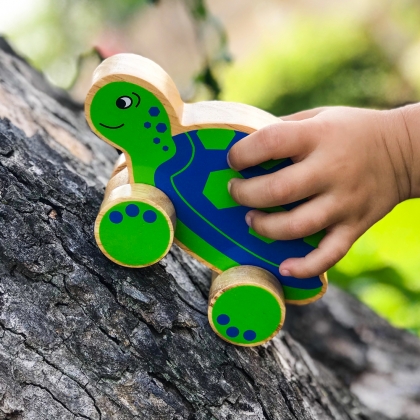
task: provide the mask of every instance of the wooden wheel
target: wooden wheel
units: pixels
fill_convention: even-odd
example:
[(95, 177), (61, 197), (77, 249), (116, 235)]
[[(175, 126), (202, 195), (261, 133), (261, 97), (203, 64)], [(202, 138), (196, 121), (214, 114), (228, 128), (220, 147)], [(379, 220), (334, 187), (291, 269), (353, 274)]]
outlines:
[(283, 325), (286, 311), (283, 292), (279, 281), (270, 273), (264, 269), (252, 266), (238, 266), (230, 269), (213, 279), (209, 295), (208, 317), (212, 329), (223, 339), (233, 344), (243, 346), (255, 346), (263, 344), (276, 335)]
[(102, 252), (110, 259), (120, 265), (131, 267), (143, 267), (151, 265), (161, 260), (167, 253), (172, 245), (176, 220), (175, 215), (175, 210), (169, 198), (157, 188), (144, 184), (124, 184), (113, 189), (106, 195), (95, 223), (95, 239)]

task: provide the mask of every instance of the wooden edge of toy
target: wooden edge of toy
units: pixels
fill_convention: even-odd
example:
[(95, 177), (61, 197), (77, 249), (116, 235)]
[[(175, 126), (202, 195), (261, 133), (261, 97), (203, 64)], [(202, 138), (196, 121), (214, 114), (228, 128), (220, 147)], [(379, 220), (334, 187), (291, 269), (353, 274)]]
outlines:
[(289, 304), (293, 305), (300, 306), (306, 305), (316, 301), (323, 297), (326, 292), (327, 292), (328, 286), (328, 278), (327, 271), (319, 275), (320, 280), (322, 283), (322, 287), (320, 292), (315, 296), (307, 299), (301, 300), (286, 300), (286, 303)]
[(94, 72), (92, 84), (85, 101), (85, 112), (86, 118), (90, 126), (95, 133), (109, 143), (95, 128), (90, 117), (90, 107), (94, 96), (99, 89), (109, 83), (119, 81), (129, 82), (143, 87), (148, 90), (158, 98), (164, 105), (171, 122), (177, 122), (178, 126), (181, 119), (184, 105), (177, 88), (173, 81), (165, 71), (157, 64), (147, 58), (132, 54), (119, 54), (108, 58), (101, 63)]
[(220, 269), (202, 258), (191, 250), (181, 242), (175, 237), (174, 238), (174, 243), (180, 248), (186, 252), (196, 260), (212, 270), (212, 272), (215, 272), (219, 274), (223, 273), (223, 270)]
[[(273, 275), (263, 268), (244, 265), (231, 268), (225, 271), (221, 274), (212, 279), (211, 287), (209, 292), (208, 307), (208, 316), (209, 322), (214, 332), (225, 341), (239, 346), (248, 347), (252, 347), (264, 344), (273, 338), (281, 329), (284, 323), (286, 310), (284, 295), (282, 288), (279, 282)], [(217, 300), (222, 294), (231, 289), (240, 286), (250, 286), (250, 285), (262, 288), (269, 292), (278, 302), (281, 309), (281, 318), (279, 324), (274, 332), (267, 338), (258, 342), (247, 344), (234, 342), (227, 339), (220, 334), (213, 322), (212, 315), (213, 308)]]
[[(111, 177), (106, 187), (104, 196), (103, 203), (107, 201), (109, 196), (112, 191), (118, 187), (123, 185), (130, 184), (129, 181), (129, 175), (127, 166), (125, 166)], [(136, 184), (132, 184), (130, 185), (134, 185)]]
[(240, 103), (221, 101), (205, 101), (189, 104), (184, 104), (184, 110), (182, 116), (182, 123), (175, 127), (180, 133), (191, 130), (197, 130), (205, 128), (227, 128), (243, 132), (250, 134), (266, 126), (282, 122), (282, 120), (265, 111), (250, 105)]
[(113, 169), (112, 173), (111, 178), (127, 167), (127, 163), (125, 154), (123, 153), (121, 153), (115, 163)]
[[(173, 243), (176, 224), (176, 218), (175, 209), (170, 199), (160, 190), (152, 186), (144, 184), (128, 184), (126, 183), (111, 190), (102, 203), (101, 207), (95, 222), (94, 233), (96, 241), (103, 254), (118, 265), (134, 268), (140, 268), (152, 265), (160, 261), (169, 251)], [(170, 234), (170, 239), (167, 247), (160, 257), (155, 260), (143, 265), (131, 265), (122, 263), (113, 258), (106, 250), (102, 244), (99, 231), (101, 220), (108, 210), (117, 204), (128, 201), (128, 200), (139, 201), (151, 205), (163, 214), (168, 223)], [(119, 173), (114, 178), (118, 177)]]

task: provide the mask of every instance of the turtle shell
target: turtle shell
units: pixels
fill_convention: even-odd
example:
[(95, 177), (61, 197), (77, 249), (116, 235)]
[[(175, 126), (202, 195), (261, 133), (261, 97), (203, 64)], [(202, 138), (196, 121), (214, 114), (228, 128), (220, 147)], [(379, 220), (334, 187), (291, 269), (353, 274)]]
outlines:
[[(303, 279), (281, 276), (279, 266), (285, 259), (295, 257), (304, 257), (316, 247), (323, 234), (319, 233), (306, 238), (286, 241), (274, 240), (260, 236), (245, 223), (245, 215), (251, 208), (237, 204), (228, 193), (227, 184), (231, 178), (248, 178), (271, 173), (294, 163), (289, 159), (269, 162), (238, 172), (231, 169), (227, 162), (227, 154), (230, 148), (248, 134), (228, 129), (202, 129), (173, 136), (176, 147), (176, 152), (173, 158), (161, 165), (155, 173), (155, 185), (169, 196), (176, 209), (177, 221), (175, 237), (179, 244), (187, 249), (212, 268), (220, 272), (239, 265), (250, 265), (264, 268), (273, 274), (282, 285), (286, 301), (300, 303), (314, 300), (325, 292), (326, 282), (319, 277)], [(268, 212), (281, 211), (288, 211), (301, 203), (295, 203), (263, 210)]]

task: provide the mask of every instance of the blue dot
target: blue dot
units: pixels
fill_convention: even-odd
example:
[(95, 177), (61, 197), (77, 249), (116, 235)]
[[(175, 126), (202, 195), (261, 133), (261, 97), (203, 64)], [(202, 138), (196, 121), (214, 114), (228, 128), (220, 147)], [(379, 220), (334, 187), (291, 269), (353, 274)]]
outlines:
[(143, 215), (143, 219), (148, 223), (152, 223), (156, 221), (157, 217), (156, 213), (155, 212), (151, 210), (147, 210)]
[(166, 124), (162, 123), (158, 123), (160, 124), (157, 124), (156, 129), (159, 133), (164, 133), (167, 129), (167, 128)]
[(230, 321), (230, 320), (229, 316), (225, 314), (222, 314), (217, 317), (217, 322), (221, 325), (227, 325)]
[(144, 125), (145, 128), (150, 128), (151, 127), (151, 123), (149, 122), (145, 122)]
[(167, 146), (163, 146), (162, 150), (163, 148), (163, 151), (168, 151), (169, 149), (169, 147)]
[(256, 335), (255, 331), (251, 330), (246, 330), (243, 335), (245, 340), (249, 341), (253, 341), (256, 337)]
[(161, 138), (154, 138), (153, 141), (155, 144), (159, 144), (161, 140), (159, 139)]
[(159, 108), (155, 107), (151, 107), (149, 110), (149, 112), (150, 116), (155, 117), (159, 115), (160, 113), (160, 112)]
[(131, 217), (137, 217), (140, 211), (137, 205), (133, 204), (128, 204), (125, 210), (127, 215)]
[(233, 338), (238, 336), (239, 332), (238, 328), (234, 327), (229, 327), (226, 332), (229, 337)]
[(123, 219), (123, 214), (118, 211), (112, 211), (109, 216), (111, 222), (116, 224), (121, 223)]

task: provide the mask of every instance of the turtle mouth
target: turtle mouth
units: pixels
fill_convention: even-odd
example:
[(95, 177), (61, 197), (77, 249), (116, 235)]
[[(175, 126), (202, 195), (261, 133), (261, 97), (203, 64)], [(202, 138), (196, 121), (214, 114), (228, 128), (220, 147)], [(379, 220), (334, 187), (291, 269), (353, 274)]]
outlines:
[(123, 127), (124, 125), (124, 123), (118, 126), (109, 126), (102, 123), (98, 123), (102, 126), (109, 129), (118, 129)]

